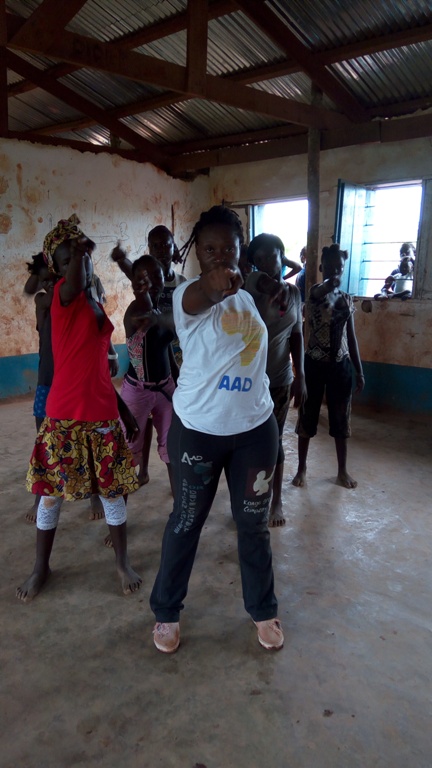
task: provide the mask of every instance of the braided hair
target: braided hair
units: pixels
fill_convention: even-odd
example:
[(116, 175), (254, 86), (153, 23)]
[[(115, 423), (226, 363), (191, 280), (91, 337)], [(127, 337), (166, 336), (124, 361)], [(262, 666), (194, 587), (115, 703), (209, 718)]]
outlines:
[(322, 251), (321, 262), (323, 262), (333, 258), (340, 257), (346, 261), (349, 257), (348, 250), (341, 250), (339, 243), (335, 243), (330, 246), (323, 247)]
[(190, 237), (180, 250), (180, 255), (183, 261), (183, 266), (182, 271), (184, 271), (186, 260), (192, 247), (196, 242), (202, 230), (206, 227), (212, 225), (225, 225), (231, 227), (235, 232), (239, 240), (239, 245), (243, 245), (244, 239), (243, 226), (237, 213), (233, 210), (223, 205), (216, 205), (201, 214), (199, 220), (195, 223)]

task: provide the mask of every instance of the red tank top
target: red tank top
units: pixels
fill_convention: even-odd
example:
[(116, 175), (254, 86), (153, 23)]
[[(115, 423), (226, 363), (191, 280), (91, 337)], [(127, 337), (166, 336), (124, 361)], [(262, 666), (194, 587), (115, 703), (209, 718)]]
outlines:
[(111, 335), (114, 327), (106, 315), (102, 328), (99, 329), (95, 314), (83, 291), (67, 306), (62, 306), (59, 293), (60, 287), (65, 282), (62, 278), (55, 286), (51, 308), (52, 334), (52, 346), (54, 361), (54, 377), (45, 408), (48, 417), (56, 419), (71, 419), (88, 422), (118, 419), (118, 410), (116, 395), (110, 376), (107, 357)]

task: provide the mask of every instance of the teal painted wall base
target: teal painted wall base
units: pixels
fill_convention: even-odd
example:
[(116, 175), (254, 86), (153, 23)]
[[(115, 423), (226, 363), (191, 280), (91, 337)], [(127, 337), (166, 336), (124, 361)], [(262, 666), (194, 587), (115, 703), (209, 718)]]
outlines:
[[(380, 410), (392, 409), (412, 413), (432, 413), (432, 369), (364, 362), (363, 366), (366, 380), (365, 388), (361, 395), (356, 395), (356, 402)], [(6, 357), (0, 358), (0, 399), (26, 394), (35, 391), (37, 379), (38, 354), (27, 355)], [(128, 358), (125, 344), (115, 345), (119, 355), (119, 377), (126, 372), (128, 365)]]
[[(27, 394), (35, 391), (37, 383), (37, 378), (39, 358), (38, 354), (25, 354), (27, 355), (4, 357), (0, 359), (0, 399)], [(128, 358), (126, 344), (114, 345), (119, 356), (119, 366), (120, 364), (119, 376), (121, 376), (126, 372), (128, 365)]]
[(381, 411), (388, 409), (400, 411), (407, 413), (432, 413), (432, 369), (368, 362), (362, 362), (365, 378), (365, 388), (361, 394), (355, 396), (357, 402)]

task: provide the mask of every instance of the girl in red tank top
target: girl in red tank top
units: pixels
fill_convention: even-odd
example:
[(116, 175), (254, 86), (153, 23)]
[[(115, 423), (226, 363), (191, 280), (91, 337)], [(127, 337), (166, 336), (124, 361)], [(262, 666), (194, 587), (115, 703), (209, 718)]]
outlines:
[(116, 558), (116, 564), (124, 594), (133, 592), (139, 588), (141, 580), (131, 567), (127, 557), (126, 502), (127, 494), (139, 488), (132, 457), (127, 447), (119, 421), (119, 410), (129, 438), (137, 430), (136, 422), (112, 385), (108, 363), (108, 354), (113, 327), (100, 304), (91, 295), (92, 274), (91, 243), (77, 226), (79, 222), (75, 215), (62, 221), (45, 238), (43, 251), (49, 268), (63, 276), (55, 288), (51, 309), (54, 376), (46, 407), (46, 415), (36, 440), (27, 476), (27, 489), (41, 497), (37, 512), (36, 562), (32, 574), (17, 591), (17, 597), (27, 603), (38, 594), (50, 574), (49, 560), (63, 500), (84, 499), (97, 492), (103, 506)]

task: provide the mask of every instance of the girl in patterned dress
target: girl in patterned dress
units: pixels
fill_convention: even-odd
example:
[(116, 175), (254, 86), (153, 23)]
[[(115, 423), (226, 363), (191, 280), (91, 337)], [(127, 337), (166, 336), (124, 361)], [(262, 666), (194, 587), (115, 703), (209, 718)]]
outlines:
[(116, 557), (116, 564), (123, 591), (125, 595), (139, 588), (141, 580), (131, 567), (127, 557), (126, 496), (138, 488), (132, 457), (127, 447), (119, 421), (119, 411), (130, 437), (137, 428), (136, 423), (112, 385), (108, 363), (108, 353), (113, 327), (100, 304), (91, 295), (91, 282), (93, 271), (89, 242), (78, 226), (79, 220), (75, 215), (61, 222), (45, 237), (43, 251), (49, 268), (63, 275), (54, 288), (51, 310), (54, 376), (46, 406), (46, 416), (38, 433), (27, 476), (27, 489), (41, 497), (37, 512), (36, 562), (32, 574), (17, 590), (17, 597), (25, 602), (32, 600), (44, 585), (50, 573), (49, 563), (62, 501), (88, 498), (94, 493), (98, 493), (103, 506)]

